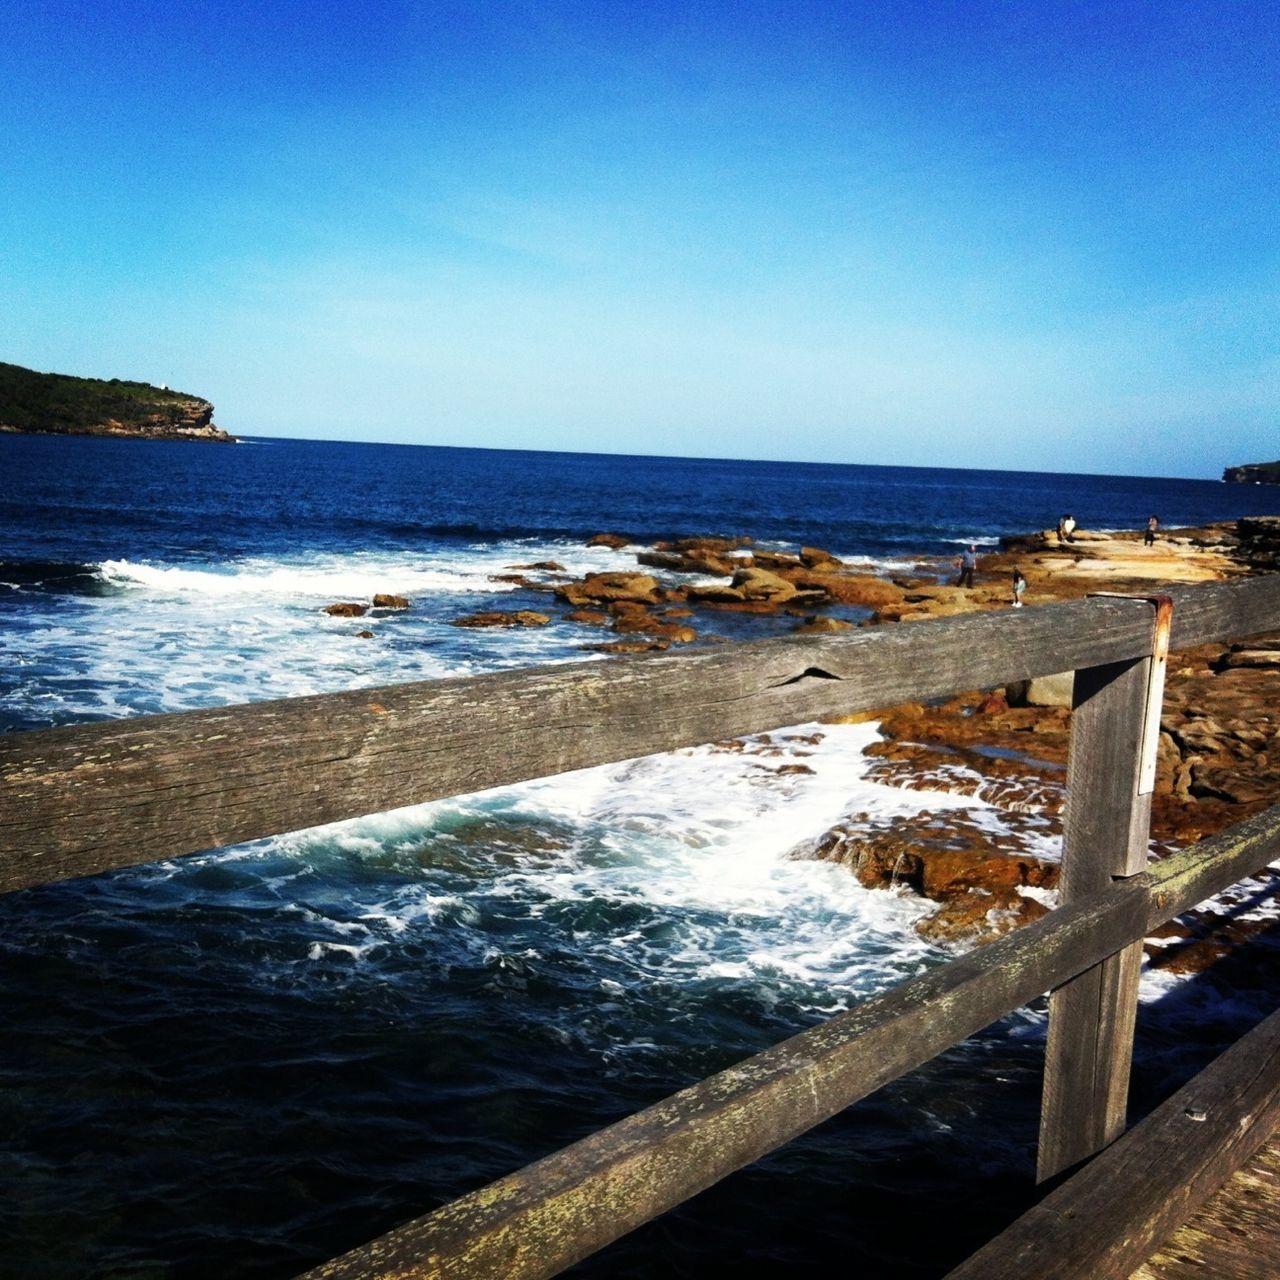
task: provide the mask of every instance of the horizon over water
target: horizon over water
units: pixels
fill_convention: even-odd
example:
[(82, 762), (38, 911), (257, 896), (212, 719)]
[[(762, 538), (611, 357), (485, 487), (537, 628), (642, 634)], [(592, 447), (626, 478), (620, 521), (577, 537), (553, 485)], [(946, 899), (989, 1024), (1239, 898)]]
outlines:
[[(11, 1193), (0, 1205), (0, 1255), (16, 1273), (63, 1280), (288, 1278), (949, 958), (914, 932), (920, 901), (863, 889), (844, 868), (787, 856), (851, 812), (888, 820), (952, 808), (1001, 831), (1002, 812), (977, 797), (890, 789), (865, 776), (875, 725), (800, 725), (734, 751), (701, 746), (0, 897), (0, 1170)], [(1167, 527), (1280, 511), (1280, 489), (1209, 481), (501, 450), (252, 438), (242, 446), (0, 435), (0, 733), (581, 659), (601, 632), (557, 616), (547, 628), (485, 631), (450, 626), (459, 615), (495, 608), (551, 610), (547, 594), (492, 580), (515, 565), (555, 559), (571, 574), (635, 567), (634, 551), (585, 546), (591, 534), (617, 530), (641, 545), (692, 534), (749, 534), (765, 546), (816, 545), (878, 573), (954, 557), (960, 545), (1049, 527), (1070, 510), (1083, 528), (1140, 528), (1153, 510)], [(1031, 1198), (1044, 1011), (1029, 1007), (572, 1270), (579, 1277), (703, 1277), (727, 1262), (747, 1277), (842, 1262), (891, 1280), (941, 1275)], [(1249, 1015), (1190, 983), (1146, 979), (1135, 1082), (1140, 1107), (1188, 1074)], [(381, 592), (410, 596), (411, 610), (342, 620), (322, 608)], [(730, 640), (785, 632), (795, 619), (725, 616), (714, 627)], [(1056, 857), (1056, 839), (1024, 818), (1028, 850)]]
[(1013, 467), (932, 467), (922, 463), (895, 464), (771, 457), (727, 457), (697, 454), (637, 453), (628, 451), (574, 450), (529, 447), (516, 449), (497, 446), (447, 444), (422, 441), (360, 440), (337, 437), (269, 436), (239, 434), (235, 437), (242, 444), (344, 445), (435, 450), (461, 453), (594, 459), (598, 461), (699, 463), (716, 464), (752, 463), (768, 466), (802, 467), (813, 466), (856, 467), (874, 471), (923, 472), (962, 475), (988, 473), (1011, 475), (1033, 474), (1087, 480), (1122, 480), (1140, 484), (1150, 481), (1166, 481), (1215, 484), (1223, 482), (1216, 476), (1139, 475), (1126, 472), (1062, 472)]

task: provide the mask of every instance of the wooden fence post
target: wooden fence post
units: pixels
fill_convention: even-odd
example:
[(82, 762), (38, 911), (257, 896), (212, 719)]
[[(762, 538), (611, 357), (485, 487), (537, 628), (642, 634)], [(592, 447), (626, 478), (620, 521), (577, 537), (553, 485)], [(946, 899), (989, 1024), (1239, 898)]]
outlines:
[[(1134, 597), (1135, 607), (1154, 608), (1151, 656), (1078, 670), (1075, 675), (1059, 900), (1066, 903), (1103, 889), (1113, 880), (1142, 873), (1148, 861), (1151, 798), (1172, 608), (1169, 597)], [(1102, 1150), (1124, 1132), (1142, 949), (1140, 939), (1052, 992), (1036, 1178), (1041, 1182)]]

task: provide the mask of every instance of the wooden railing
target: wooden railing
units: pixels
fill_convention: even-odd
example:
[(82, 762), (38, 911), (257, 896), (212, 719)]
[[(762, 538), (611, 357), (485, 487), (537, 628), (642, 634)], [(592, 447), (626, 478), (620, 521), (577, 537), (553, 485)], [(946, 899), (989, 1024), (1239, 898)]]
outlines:
[(1280, 575), (1171, 591), (1166, 598), (1111, 597), (828, 636), (776, 639), (712, 651), (574, 664), (20, 734), (0, 738), (0, 890), (7, 891), (660, 751), (1069, 670), (1076, 672), (1060, 907), (1037, 923), (873, 999), (308, 1274), (332, 1280), (395, 1276), (548, 1277), (787, 1141), (1046, 991), (1052, 991), (1039, 1169), (1044, 1179), (1106, 1147), (1123, 1128), (1141, 941), (1153, 928), (1280, 856), (1280, 807), (1146, 870), (1150, 796), (1164, 650), (1280, 629)]

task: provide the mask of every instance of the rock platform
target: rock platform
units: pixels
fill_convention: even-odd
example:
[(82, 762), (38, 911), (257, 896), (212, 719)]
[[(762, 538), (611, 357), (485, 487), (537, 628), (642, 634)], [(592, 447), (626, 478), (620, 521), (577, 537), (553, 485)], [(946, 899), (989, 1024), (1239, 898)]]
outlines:
[[(797, 854), (845, 861), (865, 884), (921, 893), (941, 904), (919, 927), (932, 940), (965, 946), (985, 942), (1040, 915), (1052, 901), (1057, 873), (1028, 850), (1043, 847), (1045, 835), (1059, 839), (1069, 730), (1069, 679), (969, 693), (939, 706), (891, 707), (879, 715), (882, 741), (873, 747), (872, 779), (895, 786), (976, 796), (1002, 811), (1006, 833), (993, 842), (965, 810), (930, 813), (880, 828), (858, 814)], [(1160, 856), (1211, 835), (1280, 800), (1280, 636), (1263, 636), (1171, 654), (1163, 709), (1152, 823), (1152, 855)], [(1011, 608), (1013, 569), (1027, 577), (1026, 606), (1081, 597), (1096, 591), (1153, 592), (1172, 583), (1219, 581), (1273, 568), (1280, 519), (1163, 532), (1154, 546), (1143, 546), (1141, 535), (1077, 533), (1070, 543), (1051, 531), (1008, 540), (996, 552), (980, 557), (974, 587), (962, 593), (970, 609)], [(1151, 966), (1181, 972), (1204, 968), (1246, 938), (1274, 944), (1280, 874), (1266, 873), (1169, 925), (1147, 943)], [(904, 621), (959, 612), (957, 587), (911, 592), (907, 609), (880, 608), (877, 622)]]
[[(583, 646), (612, 654), (710, 641), (697, 630), (702, 618), (727, 611), (783, 618), (798, 632), (887, 625), (1013, 607), (1013, 571), (1027, 578), (1023, 607), (1107, 592), (1151, 593), (1169, 585), (1219, 581), (1275, 569), (1280, 563), (1280, 518), (1262, 517), (1196, 528), (1160, 530), (1150, 546), (1139, 532), (1043, 531), (1004, 540), (999, 548), (980, 556), (972, 587), (955, 586), (955, 562), (924, 558), (909, 572), (885, 577), (814, 547), (766, 551), (749, 538), (684, 538), (637, 551), (637, 569), (541, 584), (569, 607), (568, 620), (619, 632), (619, 640)], [(965, 808), (922, 812), (908, 822), (881, 823), (867, 813), (853, 813), (793, 854), (842, 862), (867, 886), (920, 894), (939, 904), (919, 930), (939, 944), (965, 947), (990, 940), (1042, 914), (1056, 899), (1057, 865), (1043, 850), (1059, 841), (1070, 721), (1070, 678), (993, 690), (976, 690), (938, 706), (905, 705), (877, 712), (882, 739), (871, 748), (871, 780), (897, 788), (972, 796), (1000, 811), (1001, 835)], [(1151, 835), (1156, 857), (1215, 833), (1280, 799), (1280, 635), (1200, 648), (1170, 656)], [(1173, 923), (1148, 945), (1153, 964), (1178, 971), (1201, 967), (1245, 936), (1270, 932), (1280, 911), (1239, 911), (1240, 892), (1272, 899), (1280, 877), (1263, 875), (1256, 884)], [(632, 545), (622, 534), (606, 541), (621, 553)]]

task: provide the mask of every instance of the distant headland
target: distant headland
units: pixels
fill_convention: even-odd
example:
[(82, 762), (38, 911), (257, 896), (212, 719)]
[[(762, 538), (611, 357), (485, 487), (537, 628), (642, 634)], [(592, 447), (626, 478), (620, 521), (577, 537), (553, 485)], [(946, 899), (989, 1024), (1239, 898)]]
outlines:
[(1280, 484), (1280, 460), (1266, 463), (1248, 464), (1224, 469), (1222, 480), (1233, 483), (1251, 483)]
[(140, 382), (95, 379), (40, 372), (0, 361), (0, 432), (35, 434), (108, 436), (160, 440), (191, 440), (236, 443), (238, 438), (212, 425), (213, 404), (199, 397)]

